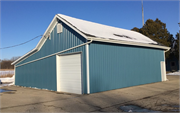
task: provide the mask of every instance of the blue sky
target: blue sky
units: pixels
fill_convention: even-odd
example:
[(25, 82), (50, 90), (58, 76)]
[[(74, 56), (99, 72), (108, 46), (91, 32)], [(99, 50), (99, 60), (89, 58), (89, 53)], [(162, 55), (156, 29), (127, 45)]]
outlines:
[[(52, 1), (54, 2), (46, 1), (31, 1), (27, 2), (19, 1), (1, 1), (1, 19), (0, 48), (4, 47), (18, 44), (24, 42), (44, 33), (46, 29), (55, 15), (59, 13), (81, 19), (112, 26), (131, 30), (134, 27), (142, 28), (142, 24), (141, 1), (90, 1), (86, 2), (80, 1)], [(179, 18), (179, 1), (143, 1), (144, 9), (144, 20), (151, 19), (156, 20), (154, 19), (159, 18), (162, 22), (166, 23), (167, 28), (170, 33), (174, 35), (179, 31), (179, 24), (178, 26)], [(21, 56), (23, 55), (35, 47), (38, 42), (39, 42), (40, 38), (38, 38), (24, 45), (12, 48), (0, 50), (0, 59), (9, 59), (15, 56)]]

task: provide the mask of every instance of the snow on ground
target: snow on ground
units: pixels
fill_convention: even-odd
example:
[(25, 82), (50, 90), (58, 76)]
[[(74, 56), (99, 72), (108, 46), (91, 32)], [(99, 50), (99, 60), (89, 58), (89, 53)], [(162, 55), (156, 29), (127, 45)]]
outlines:
[(6, 75), (9, 74), (14, 74), (14, 70), (9, 70), (11, 71), (0, 71), (0, 76)]
[(12, 77), (0, 78), (0, 79), (2, 83), (5, 82), (14, 82), (14, 76)]
[(165, 75), (180, 75), (180, 72), (172, 72), (174, 73), (169, 73)]
[(14, 85), (14, 81), (15, 77), (14, 76), (12, 77), (0, 78), (0, 80), (2, 83), (0, 86), (0, 87), (5, 86), (7, 86)]
[(7, 83), (5, 84), (0, 84), (0, 87), (6, 86), (15, 85), (11, 83)]

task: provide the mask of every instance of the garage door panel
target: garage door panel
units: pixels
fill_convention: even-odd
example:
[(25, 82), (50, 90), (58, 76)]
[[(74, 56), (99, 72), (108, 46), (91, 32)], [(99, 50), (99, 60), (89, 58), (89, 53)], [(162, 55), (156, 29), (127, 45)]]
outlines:
[[(72, 84), (68, 82), (79, 82), (81, 80), (79, 79), (74, 80), (73, 78), (73, 80), (71, 79), (72, 80), (63, 79), (62, 77), (61, 82), (62, 83), (65, 83)], [(78, 84), (82, 84), (80, 83), (75, 83)], [(62, 85), (63, 85), (64, 84), (62, 84)]]
[(63, 69), (65, 68), (60, 68), (63, 70), (59, 73), (64, 72), (68, 72), (66, 71), (73, 72), (78, 72), (82, 69), (74, 69), (76, 68), (72, 69), (69, 69), (68, 65), (67, 68)]
[[(79, 85), (69, 84), (69, 83), (60, 88), (63, 89), (65, 89), (68, 88), (66, 89), (70, 88), (74, 88), (76, 90), (80, 90), (81, 87), (79, 83)], [(63, 83), (65, 83), (64, 81)]]
[(59, 65), (60, 70), (59, 72), (60, 78), (59, 76), (60, 80), (59, 87), (60, 87), (60, 91), (65, 92), (80, 94), (82, 94), (82, 84), (81, 79), (82, 81), (81, 76), (81, 55), (79, 54), (76, 54), (72, 55), (60, 56)]
[(76, 88), (68, 86), (69, 87), (63, 87), (62, 90), (63, 92), (68, 91), (68, 92), (72, 92), (72, 90), (77, 91), (82, 91), (78, 88), (80, 87), (76, 87)]
[(70, 69), (68, 69), (69, 67), (65, 69), (61, 69), (63, 70), (58, 73), (62, 74), (66, 74), (64, 73), (68, 74), (65, 76), (72, 76), (73, 78), (74, 74), (81, 74), (81, 69), (71, 69), (71, 72), (70, 70), (69, 72)]
[(65, 77), (73, 77), (73, 76), (81, 74), (80, 72), (62, 72), (59, 74), (66, 74), (70, 75)]
[[(77, 90), (73, 88), (66, 88), (62, 89), (62, 92), (73, 92), (71, 93), (76, 92), (81, 92), (81, 90)], [(75, 93), (78, 94), (82, 94), (80, 93)]]
[[(76, 80), (81, 80), (81, 78), (73, 77), (75, 76), (77, 76), (82, 73), (76, 73), (78, 74), (74, 73), (76, 74), (71, 74), (74, 76), (68, 76), (64, 77), (64, 76), (60, 78), (63, 79), (76, 79), (74, 80), (78, 79)], [(68, 73), (62, 73), (65, 74), (70, 74)]]
[[(72, 61), (76, 63), (79, 62), (77, 61), (81, 59), (74, 57), (76, 58), (70, 59), (66, 57), (63, 57), (64, 60), (60, 62), (64, 63), (63, 62), (71, 63)], [(76, 59), (78, 60), (73, 60)]]
[(75, 65), (64, 64), (64, 66), (60, 68), (64, 68), (65, 69), (70, 66), (77, 66), (77, 68), (81, 68), (81, 65), (79, 65), (73, 64)]

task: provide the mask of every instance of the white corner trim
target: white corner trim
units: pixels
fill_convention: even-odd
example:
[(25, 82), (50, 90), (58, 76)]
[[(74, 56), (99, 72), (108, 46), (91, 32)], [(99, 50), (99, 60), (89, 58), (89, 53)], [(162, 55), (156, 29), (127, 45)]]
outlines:
[(91, 93), (90, 92), (90, 85), (89, 72), (89, 46), (90, 45), (86, 44), (86, 69), (87, 83), (87, 94)]
[[(171, 48), (169, 47), (157, 45), (148, 44), (144, 43), (132, 42), (128, 41), (114, 40), (110, 39), (100, 38), (94, 37), (93, 41), (105, 42), (118, 44), (131, 45), (138, 46), (147, 47), (154, 48), (163, 49), (167, 51)], [(88, 37), (88, 39), (91, 39), (93, 37)]]
[(167, 80), (166, 73), (165, 61), (161, 61), (160, 63), (161, 69), (161, 77), (162, 81), (166, 81)]
[(60, 62), (60, 58), (59, 57), (61, 56), (56, 55), (56, 75), (57, 89), (58, 93), (60, 90), (60, 64), (59, 66)]
[(166, 63), (165, 54), (168, 50), (169, 51), (169, 49), (165, 51), (164, 52), (164, 63), (165, 75), (165, 81), (169, 80), (167, 79), (166, 70)]

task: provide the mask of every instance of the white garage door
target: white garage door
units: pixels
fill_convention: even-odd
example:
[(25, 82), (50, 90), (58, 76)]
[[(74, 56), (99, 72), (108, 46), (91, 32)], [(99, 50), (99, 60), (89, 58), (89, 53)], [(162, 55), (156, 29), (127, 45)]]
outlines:
[(81, 55), (79, 54), (72, 54), (74, 55), (70, 55), (60, 56), (59, 62), (60, 64), (59, 69), (60, 67), (59, 74), (60, 78), (59, 76), (60, 81), (59, 85), (60, 85), (59, 87), (60, 91), (65, 92), (73, 93), (78, 94), (82, 94), (82, 90), (81, 77)]

